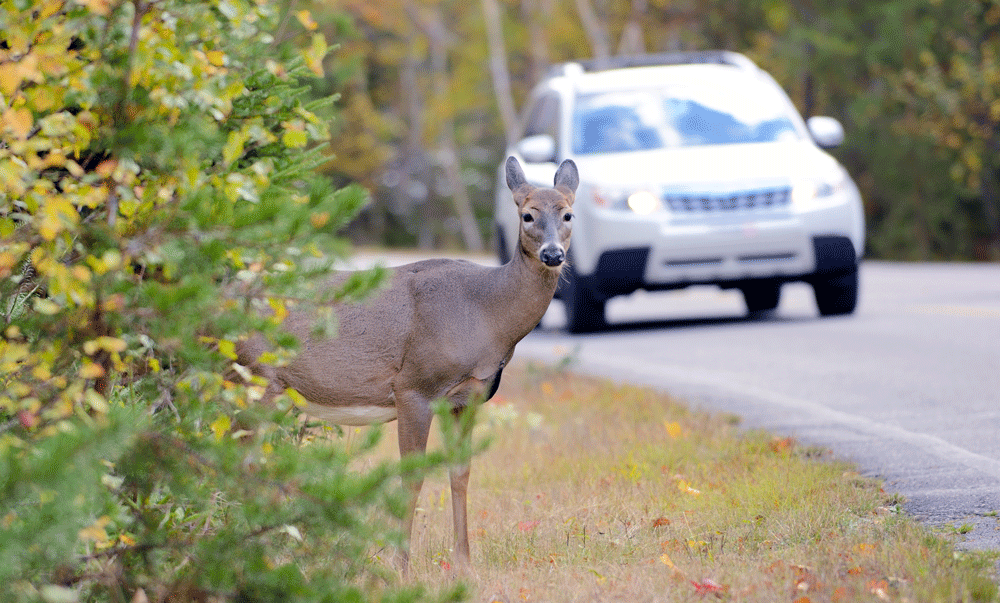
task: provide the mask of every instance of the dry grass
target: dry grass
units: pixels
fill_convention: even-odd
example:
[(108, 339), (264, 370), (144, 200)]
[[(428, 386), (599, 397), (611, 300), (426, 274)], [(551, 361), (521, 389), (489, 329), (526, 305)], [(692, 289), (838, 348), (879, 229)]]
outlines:
[[(852, 470), (790, 440), (741, 431), (733, 417), (694, 413), (676, 400), (651, 390), (618, 385), (531, 366), (515, 365), (507, 373), (499, 394), (482, 411), (476, 433), (492, 440), (488, 450), (474, 459), (469, 509), (474, 568), (466, 578), (474, 601), (515, 603), (521, 601), (762, 601), (992, 601), (998, 598), (987, 557), (955, 554), (950, 545), (899, 513), (898, 500)], [(428, 478), (422, 493), (412, 545), (414, 578), (431, 585), (449, 580), (452, 531), (448, 480), (442, 475)], [(393, 426), (386, 431), (380, 454), (393, 456), (395, 433)]]

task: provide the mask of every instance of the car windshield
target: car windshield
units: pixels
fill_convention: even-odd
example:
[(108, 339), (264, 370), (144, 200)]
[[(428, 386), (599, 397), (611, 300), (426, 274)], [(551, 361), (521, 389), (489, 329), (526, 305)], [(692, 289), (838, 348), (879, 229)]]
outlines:
[(577, 154), (613, 153), (704, 145), (768, 142), (788, 139), (796, 140), (801, 137), (787, 113), (787, 102), (770, 89), (760, 86), (755, 89), (735, 89), (718, 84), (699, 83), (665, 87), (578, 95), (574, 117), (573, 151)]

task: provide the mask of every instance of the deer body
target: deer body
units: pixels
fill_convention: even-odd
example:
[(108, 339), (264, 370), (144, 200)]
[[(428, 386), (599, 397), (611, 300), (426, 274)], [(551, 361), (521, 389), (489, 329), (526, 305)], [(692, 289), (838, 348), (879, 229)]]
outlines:
[[(425, 453), (433, 412), (430, 403), (443, 397), (450, 402), (454, 414), (460, 414), (474, 398), (487, 399), (495, 393), (503, 369), (513, 355), (515, 345), (538, 324), (553, 297), (565, 257), (571, 229), (571, 206), (578, 180), (575, 164), (566, 160), (556, 173), (554, 189), (539, 189), (528, 184), (515, 158), (507, 162), (507, 180), (522, 214), (519, 252), (503, 267), (487, 267), (460, 260), (434, 259), (392, 268), (388, 286), (366, 303), (337, 305), (338, 333), (331, 339), (310, 336), (316, 315), (306, 312), (291, 312), (282, 327), (300, 339), (300, 352), (287, 366), (277, 367), (259, 364), (256, 359), (268, 348), (262, 338), (252, 338), (237, 347), (238, 360), (269, 380), (265, 400), (293, 387), (309, 402), (305, 412), (334, 424), (361, 425), (397, 420), (400, 455)], [(453, 468), (451, 476), (457, 562), (468, 562), (469, 550), (466, 520), (466, 494), (469, 472), (468, 466)], [(409, 536), (420, 483), (415, 483), (405, 529)], [(328, 285), (335, 287), (347, 275), (337, 274)], [(404, 571), (408, 556), (403, 552)]]

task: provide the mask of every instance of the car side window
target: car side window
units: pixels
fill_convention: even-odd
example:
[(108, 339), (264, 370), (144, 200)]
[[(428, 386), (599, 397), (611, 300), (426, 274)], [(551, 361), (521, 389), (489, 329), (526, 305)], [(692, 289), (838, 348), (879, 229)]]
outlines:
[(528, 116), (523, 137), (545, 134), (551, 135), (558, 145), (559, 115), (559, 96), (550, 94), (540, 97), (532, 108)]

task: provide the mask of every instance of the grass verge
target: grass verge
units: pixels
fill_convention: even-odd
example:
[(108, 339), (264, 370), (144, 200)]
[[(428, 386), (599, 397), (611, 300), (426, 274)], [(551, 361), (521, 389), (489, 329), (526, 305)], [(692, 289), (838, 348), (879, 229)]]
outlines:
[[(795, 441), (740, 429), (736, 417), (694, 412), (678, 401), (650, 389), (615, 384), (531, 365), (516, 364), (507, 371), (499, 395), (482, 409), (476, 432), (492, 441), (486, 452), (474, 458), (469, 508), (474, 567), (467, 577), (475, 601), (515, 603), (521, 601), (688, 601), (709, 600), (807, 603), (825, 601), (997, 601), (999, 596), (991, 574), (996, 555), (957, 553), (947, 539), (931, 533), (900, 512), (900, 499), (851, 468)], [(432, 585), (450, 577), (451, 516), (448, 482), (444, 475), (429, 478), (423, 488), (413, 538), (413, 571), (416, 579)], [(395, 431), (386, 430), (382, 454), (393, 454)]]

